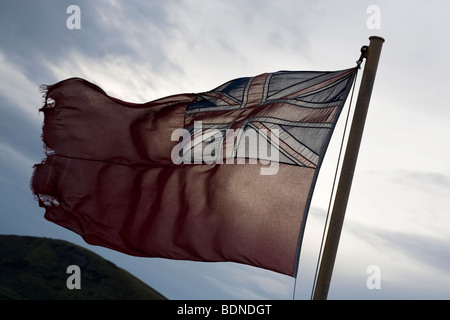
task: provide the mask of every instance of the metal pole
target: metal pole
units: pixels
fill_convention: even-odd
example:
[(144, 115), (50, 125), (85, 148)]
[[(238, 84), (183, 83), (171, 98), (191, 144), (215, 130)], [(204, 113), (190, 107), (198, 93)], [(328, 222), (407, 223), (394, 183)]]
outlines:
[(368, 109), (378, 64), (384, 39), (376, 36), (372, 36), (366, 53), (366, 61), (354, 113), (353, 119), (347, 144), (346, 151), (341, 171), (339, 182), (329, 226), (314, 294), (314, 300), (323, 300), (327, 299), (330, 284), (341, 232), (356, 164)]

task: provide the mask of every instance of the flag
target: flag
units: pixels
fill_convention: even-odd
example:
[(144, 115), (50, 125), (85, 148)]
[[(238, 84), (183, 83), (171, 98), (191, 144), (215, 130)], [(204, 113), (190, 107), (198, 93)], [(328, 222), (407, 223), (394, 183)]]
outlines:
[(296, 277), (298, 260), (308, 210), (317, 175), (334, 128), (349, 92), (357, 68), (336, 71), (282, 71), (232, 80), (208, 92), (179, 94), (144, 103), (131, 103), (109, 96), (100, 87), (81, 78), (71, 78), (43, 88), (45, 104), (40, 110), (44, 113), (43, 138), (47, 157), (34, 168), (31, 184), (32, 191), (45, 211), (46, 219), (79, 234), (87, 243), (102, 246), (134, 256), (213, 262), (226, 261), (247, 264)]

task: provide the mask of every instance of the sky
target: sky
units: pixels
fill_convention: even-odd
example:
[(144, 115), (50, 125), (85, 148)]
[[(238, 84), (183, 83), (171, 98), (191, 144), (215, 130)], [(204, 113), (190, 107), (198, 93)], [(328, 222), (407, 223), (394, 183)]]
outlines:
[[(355, 66), (362, 46), (369, 43), (369, 36), (378, 35), (385, 39), (372, 96), (328, 298), (333, 299), (450, 299), (450, 150), (447, 146), (450, 128), (445, 122), (450, 118), (448, 81), (450, 42), (449, 2), (442, 0), (416, 1), (246, 0), (212, 0), (120, 1), (116, 0), (78, 1), (45, 0), (35, 1), (0, 1), (0, 219), (0, 234), (18, 234), (62, 239), (84, 246), (132, 273), (170, 299), (293, 299), (306, 300), (310, 298), (344, 121), (340, 119), (323, 164), (314, 193), (305, 232), (297, 279), (254, 267), (233, 263), (209, 263), (133, 257), (101, 247), (88, 245), (76, 234), (45, 220), (30, 190), (30, 182), (33, 165), (45, 158), (41, 136), (43, 117), (37, 110), (43, 105), (39, 85), (51, 84), (70, 77), (82, 77), (102, 87), (109, 95), (131, 102), (145, 102), (176, 93), (208, 91), (232, 79), (281, 70), (339, 70)], [(75, 4), (80, 10), (79, 29), (70, 28), (74, 12), (66, 9)]]

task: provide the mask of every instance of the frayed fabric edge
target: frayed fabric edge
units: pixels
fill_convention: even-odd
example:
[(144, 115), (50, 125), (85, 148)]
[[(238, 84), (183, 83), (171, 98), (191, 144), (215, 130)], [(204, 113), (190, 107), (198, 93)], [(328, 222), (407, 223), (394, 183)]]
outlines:
[(42, 99), (43, 107), (39, 109), (39, 111), (43, 111), (50, 108), (54, 108), (56, 103), (56, 101), (52, 98), (49, 97), (49, 93), (51, 90), (53, 86), (51, 85), (44, 85), (44, 84), (39, 87), (39, 91), (40, 91), (42, 95)]
[[(59, 202), (58, 199), (50, 195), (37, 192), (36, 191), (33, 185), (36, 175), (37, 170), (41, 167), (45, 165), (48, 160), (48, 157), (54, 155), (55, 151), (47, 146), (44, 141), (43, 133), (41, 135), (41, 140), (43, 144), (43, 150), (46, 157), (39, 163), (35, 164), (33, 167), (33, 171), (31, 177), (30, 184), (30, 188), (35, 200), (38, 201), (40, 207), (44, 207), (46, 208), (50, 207), (59, 206)], [(51, 85), (46, 85), (42, 84), (39, 88), (39, 90), (42, 95), (42, 101), (43, 107), (39, 108), (38, 111), (41, 112), (55, 107), (56, 101), (48, 96), (53, 86)], [(45, 118), (42, 125), (45, 126)]]

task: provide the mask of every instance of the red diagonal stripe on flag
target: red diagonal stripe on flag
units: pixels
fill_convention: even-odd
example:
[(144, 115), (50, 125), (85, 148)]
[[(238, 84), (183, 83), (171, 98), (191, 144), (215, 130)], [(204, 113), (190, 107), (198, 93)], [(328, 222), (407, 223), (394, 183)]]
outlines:
[(311, 86), (289, 94), (285, 96), (282, 97), (286, 98), (290, 98), (299, 96), (316, 90), (326, 86), (335, 82), (338, 80), (343, 78), (354, 72), (355, 71), (351, 69), (346, 72), (339, 74), (336, 76), (319, 83)]

